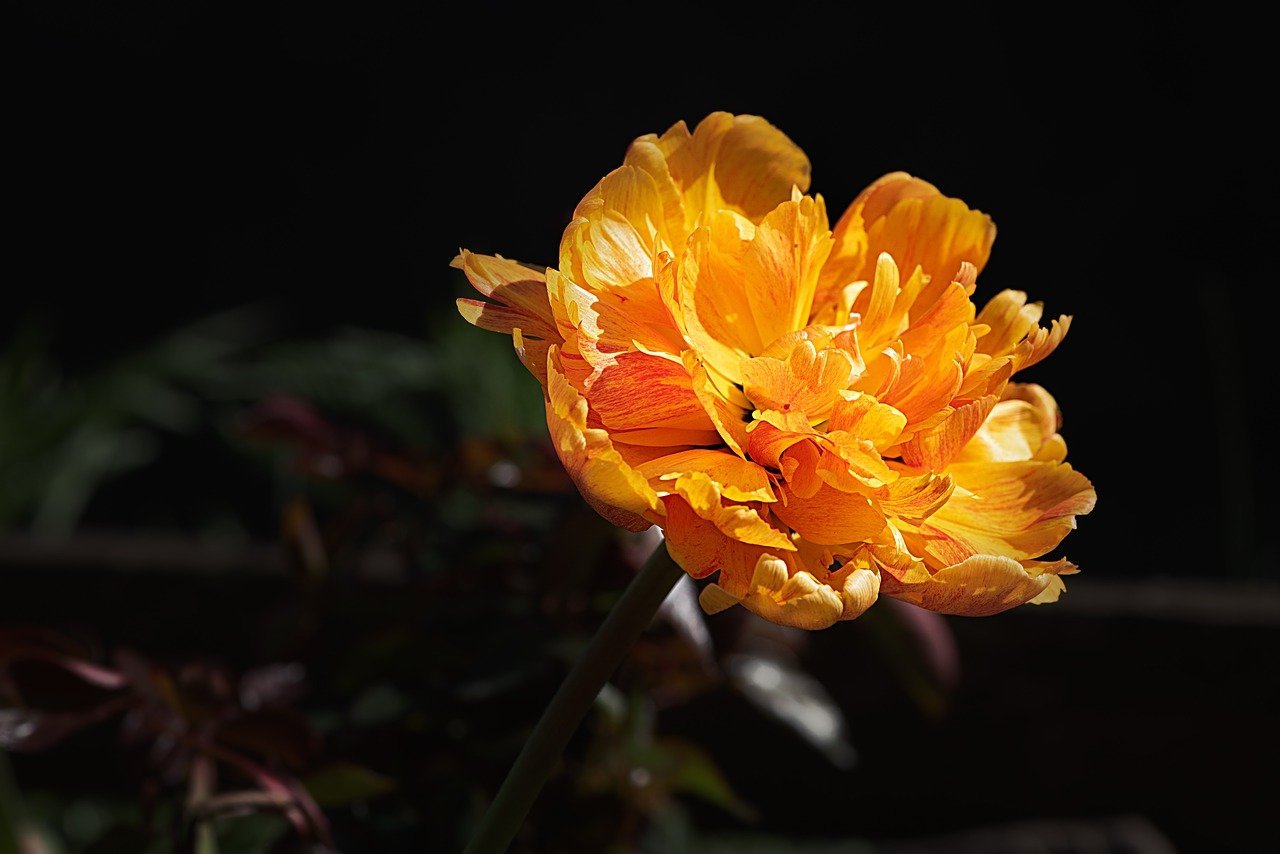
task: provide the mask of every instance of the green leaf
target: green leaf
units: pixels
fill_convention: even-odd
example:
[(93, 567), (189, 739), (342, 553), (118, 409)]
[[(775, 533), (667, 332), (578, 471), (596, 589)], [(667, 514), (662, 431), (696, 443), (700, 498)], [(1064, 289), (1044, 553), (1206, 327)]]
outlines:
[(338, 807), (374, 799), (395, 789), (397, 784), (393, 779), (352, 763), (335, 763), (319, 770), (304, 779), (303, 784), (318, 804), (323, 807)]

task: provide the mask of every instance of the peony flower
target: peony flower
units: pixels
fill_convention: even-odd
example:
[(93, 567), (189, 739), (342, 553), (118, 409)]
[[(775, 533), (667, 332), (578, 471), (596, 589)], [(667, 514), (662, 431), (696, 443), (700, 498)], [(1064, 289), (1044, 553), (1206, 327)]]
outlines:
[(1066, 463), (1057, 404), (1041, 386), (1010, 381), (1056, 349), (1071, 324), (1066, 315), (1041, 327), (1041, 307), (1020, 291), (1004, 290), (978, 311), (971, 299), (996, 233), (990, 218), (904, 172), (887, 175), (864, 190), (831, 229), (822, 196), (809, 196), (810, 164), (792, 140), (761, 118), (715, 113), (690, 132), (684, 123), (632, 143), (621, 166), (602, 179), (579, 203), (560, 243), (558, 266), (542, 270), (464, 250), (454, 262), (486, 300), (459, 299), (462, 316), (481, 328), (511, 334), (519, 358), (544, 387), (548, 427), (557, 452), (585, 498), (605, 519), (633, 531), (660, 525), (672, 556), (693, 578), (715, 577), (699, 598), (708, 613), (739, 605), (780, 624), (816, 629), (857, 617), (883, 594), (943, 613), (987, 616), (1024, 603), (1055, 602), (1076, 567), (1064, 559), (1044, 560), (1096, 501), (1091, 483)]

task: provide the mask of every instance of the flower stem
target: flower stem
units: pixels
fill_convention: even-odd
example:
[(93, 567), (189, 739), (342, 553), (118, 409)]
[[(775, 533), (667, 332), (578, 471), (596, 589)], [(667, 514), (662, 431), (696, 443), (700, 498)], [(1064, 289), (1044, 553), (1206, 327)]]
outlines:
[(683, 573), (662, 542), (655, 550), (626, 589), (552, 699), (512, 767), (467, 849), (465, 854), (501, 854), (505, 852), (573, 734), (600, 691)]

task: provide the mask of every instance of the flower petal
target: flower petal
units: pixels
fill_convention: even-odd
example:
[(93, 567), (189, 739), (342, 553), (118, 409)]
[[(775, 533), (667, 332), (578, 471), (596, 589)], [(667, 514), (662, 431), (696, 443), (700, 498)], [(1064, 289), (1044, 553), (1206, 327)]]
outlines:
[(1022, 560), (1040, 557), (1055, 548), (1076, 525), (1075, 517), (1091, 512), (1097, 496), (1089, 480), (1068, 465), (1055, 462), (1019, 461), (1005, 462), (957, 463), (946, 469), (957, 485), (949, 500), (920, 526), (916, 542), (910, 534), (906, 540), (934, 566), (948, 566), (975, 554), (997, 555)]
[(743, 298), (750, 311), (762, 344), (767, 345), (786, 333), (802, 329), (807, 325), (821, 269), (830, 251), (831, 241), (825, 208), (821, 198), (805, 196), (779, 205), (760, 222), (744, 260), (742, 284)]
[(797, 344), (787, 359), (760, 357), (746, 360), (742, 366), (743, 390), (757, 408), (776, 410), (784, 413), (793, 411), (804, 413), (812, 425), (826, 420), (835, 404), (841, 400), (840, 392), (848, 387), (854, 375), (855, 365), (852, 357), (843, 350), (833, 347), (818, 352), (812, 341), (804, 340)]
[(1073, 571), (1074, 567), (1064, 561), (1049, 563), (1030, 561), (1025, 565), (1008, 557), (980, 554), (940, 570), (927, 581), (905, 585), (887, 573), (882, 577), (881, 592), (891, 597), (903, 600), (935, 612), (968, 616), (988, 616), (1028, 602), (1042, 603), (1056, 600), (1064, 586), (1058, 575), (1065, 571)]
[(754, 507), (743, 504), (726, 503), (719, 485), (701, 471), (682, 475), (675, 480), (673, 491), (684, 498), (697, 515), (715, 525), (717, 529), (732, 539), (748, 544), (768, 547), (777, 550), (794, 551), (795, 547), (785, 532), (773, 527)]
[(547, 291), (545, 274), (499, 256), (485, 256), (462, 250), (451, 265), (464, 273), (473, 287), (483, 295), (496, 300), (497, 304), (471, 299), (458, 299), (459, 310), (468, 322), (489, 330), (509, 333), (512, 328), (521, 328), (525, 335), (559, 341)]
[(865, 495), (842, 491), (824, 483), (811, 498), (801, 498), (787, 485), (782, 486), (782, 501), (773, 506), (774, 513), (784, 522), (806, 539), (816, 544), (835, 545), (863, 541), (876, 535), (886, 524), (885, 517)]
[(697, 472), (704, 474), (719, 485), (723, 496), (733, 501), (752, 501), (771, 502), (776, 501), (767, 472), (760, 466), (731, 453), (720, 450), (698, 448), (658, 457), (638, 467), (639, 472), (652, 481), (672, 481), (680, 476)]
[(681, 495), (669, 495), (661, 499), (665, 509), (665, 517), (661, 522), (668, 550), (673, 559), (693, 578), (698, 579), (719, 572), (718, 584), (733, 594), (745, 592), (759, 557), (767, 551), (762, 547), (741, 542), (725, 535), (711, 522), (699, 516)]
[(650, 516), (662, 514), (662, 503), (643, 476), (629, 465), (612, 443), (606, 431), (587, 427), (588, 402), (566, 378), (559, 365), (559, 348), (551, 347), (547, 362), (548, 378), (546, 414), (553, 445), (560, 459), (586, 501), (602, 516), (614, 524), (636, 532), (651, 527)]
[(683, 363), (637, 351), (620, 354), (609, 364), (596, 372), (586, 383), (586, 396), (593, 413), (597, 415), (602, 425), (611, 430), (635, 430), (645, 428), (662, 428), (714, 432), (715, 426), (708, 417), (691, 385), (691, 379)]
[(665, 156), (669, 174), (683, 196), (686, 230), (691, 231), (698, 220), (723, 209), (729, 209), (757, 222), (780, 203), (790, 198), (794, 186), (806, 192), (810, 179), (810, 164), (802, 150), (774, 126), (758, 116), (735, 116), (718, 111), (707, 116), (691, 134), (682, 120), (660, 137), (643, 136), (637, 142), (656, 145)]
[(913, 467), (941, 471), (964, 450), (981, 427), (996, 404), (995, 396), (988, 396), (953, 409), (949, 407), (945, 419), (935, 426), (918, 432), (901, 447), (902, 459), (905, 464)]
[[(840, 619), (845, 607), (841, 594), (829, 586), (818, 581), (810, 572), (803, 570), (790, 574), (787, 563), (771, 554), (760, 555), (747, 592), (738, 597), (717, 584), (708, 585), (700, 597), (700, 602), (708, 613), (715, 613), (737, 603), (767, 620), (783, 625), (810, 630), (826, 629)], [(851, 610), (857, 607), (865, 597), (865, 584), (859, 578), (851, 587)]]
[(963, 202), (943, 196), (932, 184), (898, 171), (878, 179), (858, 196), (835, 226), (833, 254), (822, 275), (820, 302), (830, 302), (839, 288), (849, 283), (871, 278), (875, 259), (884, 251), (893, 256), (900, 270), (912, 272), (918, 265), (931, 280), (919, 293), (913, 315), (928, 308), (948, 284), (962, 276), (962, 262), (970, 262), (977, 273), (986, 265), (996, 228), (987, 215), (968, 208)]

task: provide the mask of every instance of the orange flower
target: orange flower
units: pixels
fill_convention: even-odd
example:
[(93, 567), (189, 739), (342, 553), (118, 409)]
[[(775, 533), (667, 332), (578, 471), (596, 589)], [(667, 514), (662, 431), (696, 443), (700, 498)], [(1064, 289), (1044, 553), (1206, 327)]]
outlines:
[(542, 272), (499, 257), (463, 252), (454, 262), (487, 300), (458, 300), (463, 317), (479, 327), (512, 335), (518, 356), (544, 387), (548, 425), (557, 452), (587, 501), (610, 521), (632, 530), (661, 525), (672, 557), (695, 579), (719, 573), (700, 598), (708, 613), (739, 604), (774, 622), (815, 630), (860, 615), (882, 593), (946, 614), (987, 615), (1021, 604), (1055, 602), (1074, 566), (1064, 560), (1044, 560), (1096, 500), (1090, 481), (1067, 465), (1056, 403), (1041, 386), (1010, 382), (1010, 377), (1053, 352), (1069, 328), (1069, 316), (1040, 327), (1041, 306), (1017, 291), (1002, 291), (978, 313), (970, 299), (996, 233), (990, 218), (903, 172), (886, 175), (861, 193), (832, 229), (821, 196), (808, 196), (810, 162), (785, 135), (761, 118), (715, 113), (690, 132), (684, 123), (634, 141), (621, 167), (608, 174), (579, 204), (560, 244), (559, 266)]

